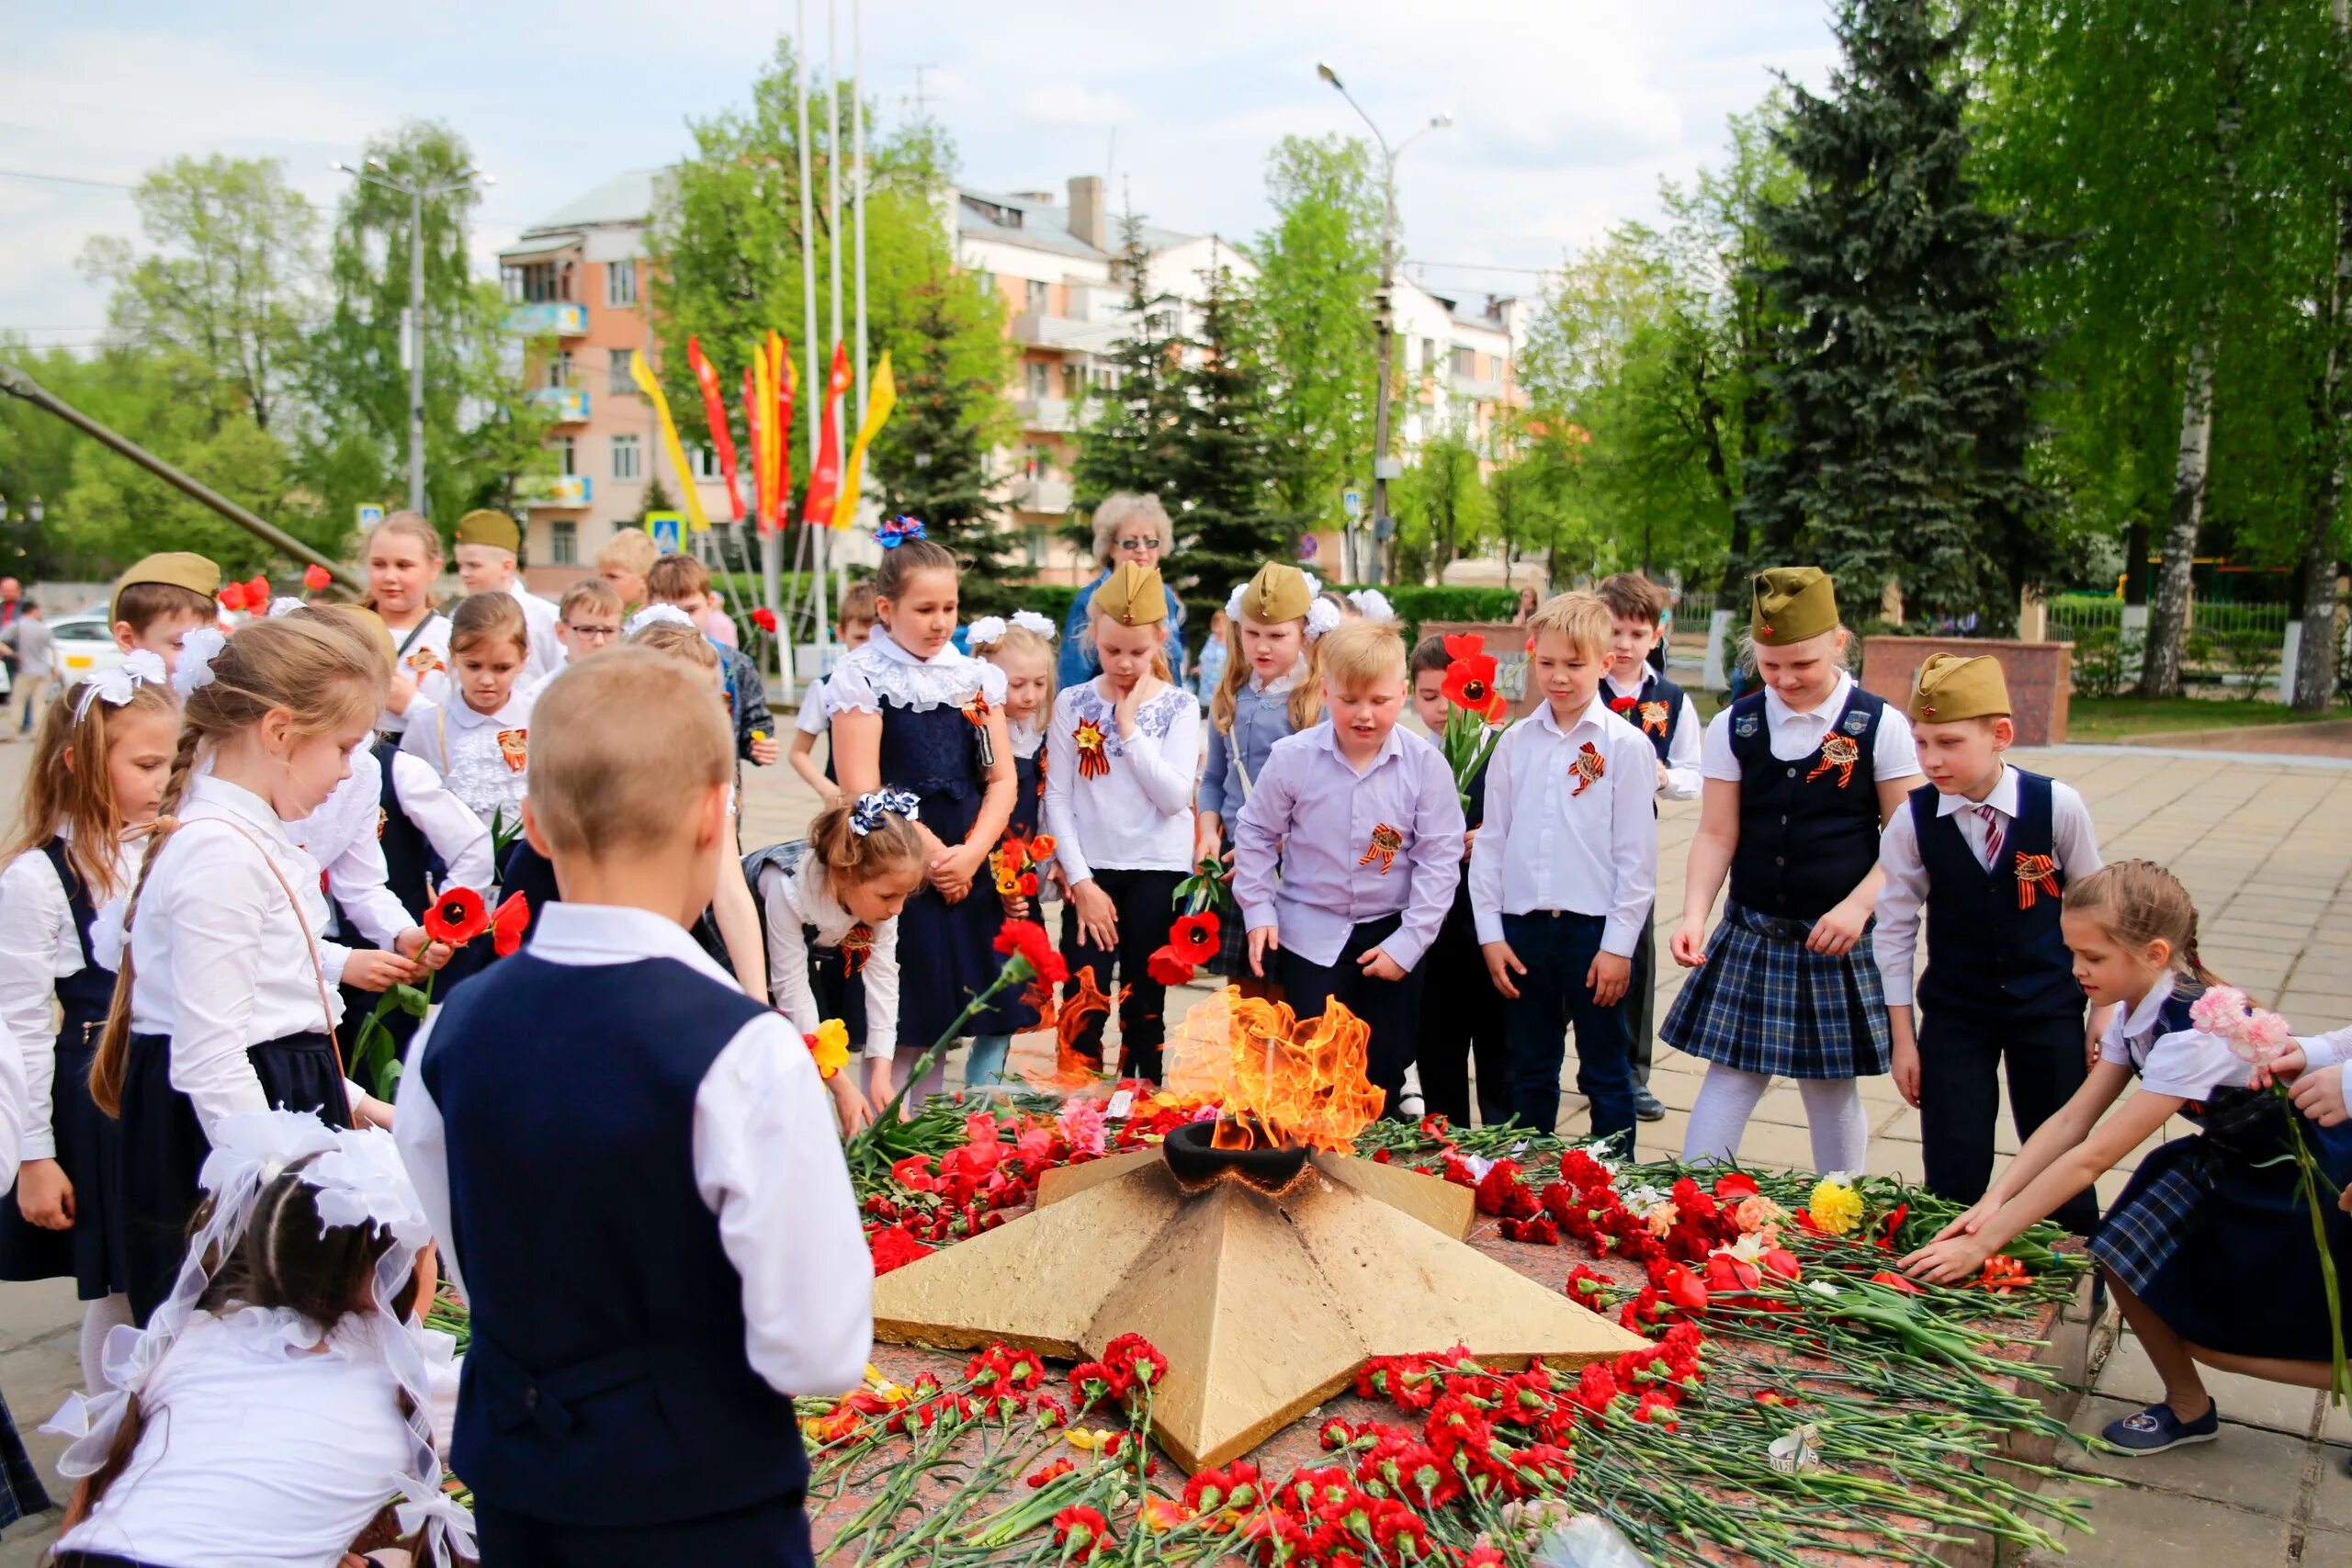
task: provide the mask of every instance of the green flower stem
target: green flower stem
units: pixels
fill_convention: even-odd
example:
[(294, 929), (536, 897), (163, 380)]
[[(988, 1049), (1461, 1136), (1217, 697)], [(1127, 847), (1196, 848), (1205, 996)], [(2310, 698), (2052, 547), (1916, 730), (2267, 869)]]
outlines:
[(960, 1036), (966, 1024), (981, 1011), (1008, 986), (1018, 986), (1034, 977), (1036, 972), (1025, 958), (1017, 953), (1008, 958), (998, 976), (986, 989), (975, 996), (941, 1035), (916, 1062), (888, 1105), (877, 1111), (875, 1121), (845, 1143), (844, 1155), (854, 1166), (872, 1145), (882, 1127), (896, 1120), (910, 1090), (927, 1074), (941, 1055)]

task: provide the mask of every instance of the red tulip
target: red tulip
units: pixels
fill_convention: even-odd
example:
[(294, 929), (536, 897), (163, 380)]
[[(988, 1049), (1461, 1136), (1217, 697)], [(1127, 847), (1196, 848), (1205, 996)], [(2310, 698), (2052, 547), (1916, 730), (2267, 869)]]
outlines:
[(526, 895), (517, 890), (502, 902), (490, 921), (494, 952), (499, 958), (508, 956), (519, 948), (530, 922), (531, 917)]
[(334, 581), (333, 574), (325, 567), (313, 563), (307, 567), (302, 577), (306, 589), (314, 592), (327, 589)]
[(423, 925), (430, 940), (461, 947), (489, 927), (489, 918), (481, 894), (469, 887), (458, 886), (444, 890), (424, 915)]

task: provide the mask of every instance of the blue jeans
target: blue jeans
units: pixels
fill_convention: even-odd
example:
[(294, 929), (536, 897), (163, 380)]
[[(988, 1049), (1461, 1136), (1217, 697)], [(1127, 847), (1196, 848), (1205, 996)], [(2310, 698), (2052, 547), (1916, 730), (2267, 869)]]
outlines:
[(1503, 935), (1527, 973), (1512, 977), (1521, 997), (1504, 1001), (1505, 1023), (1510, 1049), (1512, 1109), (1521, 1124), (1548, 1134), (1555, 1130), (1567, 1028), (1574, 1027), (1579, 1061), (1579, 1083), (1589, 1099), (1591, 1131), (1595, 1137), (1619, 1136), (1621, 1154), (1632, 1155), (1635, 1124), (1627, 1023), (1619, 1007), (1596, 1005), (1585, 977), (1601, 945), (1603, 918), (1559, 911), (1503, 916)]

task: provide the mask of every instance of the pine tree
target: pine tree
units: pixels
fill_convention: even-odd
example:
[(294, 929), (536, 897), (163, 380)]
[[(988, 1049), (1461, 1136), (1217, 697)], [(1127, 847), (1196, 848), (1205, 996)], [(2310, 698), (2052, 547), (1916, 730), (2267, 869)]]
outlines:
[(641, 527), (650, 513), (675, 510), (673, 502), (659, 476), (650, 477), (642, 493), (640, 504), (635, 521)]
[(1761, 456), (1750, 460), (1742, 508), (1763, 563), (1814, 560), (1838, 576), (1849, 612), (1866, 615), (1887, 581), (1901, 584), (1908, 615), (1981, 614), (1991, 626), (2012, 623), (2020, 587), (2040, 578), (2054, 558), (2052, 497), (2030, 475), (2025, 458), (2037, 432), (2030, 409), (2045, 343), (2012, 330), (2008, 300), (2013, 278), (2054, 256), (2060, 246), (1984, 208), (1968, 168), (1967, 86), (1959, 68), (1966, 25), (1939, 29), (1926, 0), (1842, 0), (1836, 29), (1846, 57), (1825, 100), (1795, 88), (1791, 117), (1776, 139), (1804, 184), (1801, 195), (1762, 209), (1766, 247), (1781, 259), (1761, 274), (1768, 293), (1786, 314), (1770, 378), (1782, 409)]
[(876, 439), (872, 457), (887, 515), (910, 514), (924, 521), (926, 536), (946, 547), (962, 564), (960, 604), (966, 615), (1005, 613), (1019, 604), (1018, 592), (1006, 582), (1012, 573), (1010, 536), (1001, 525), (1000, 478), (989, 474), (984, 423), (996, 391), (986, 378), (959, 368), (953, 355), (959, 324), (950, 309), (947, 286), (936, 276), (914, 289), (913, 349), (896, 370), (899, 390), (896, 411)]
[(1185, 418), (1181, 310), (1173, 296), (1151, 291), (1140, 216), (1129, 213), (1122, 220), (1122, 255), (1118, 265), (1127, 285), (1127, 333), (1107, 356), (1113, 379), (1096, 391), (1091, 416), (1080, 433), (1079, 455), (1073, 467), (1077, 505), (1068, 535), (1084, 549), (1091, 549), (1091, 525), (1085, 517), (1104, 497), (1122, 491), (1158, 494), (1170, 503), (1181, 494), (1178, 432)]
[(1183, 396), (1177, 415), (1172, 486), (1163, 494), (1182, 500), (1182, 510), (1172, 507), (1179, 546), (1166, 566), (1194, 626), (1206, 626), (1209, 613), (1225, 603), (1233, 583), (1249, 579), (1265, 560), (1291, 561), (1302, 520), (1283, 501), (1294, 477), (1288, 448), (1275, 434), (1275, 412), (1263, 331), (1254, 301), (1225, 268), (1211, 275), (1202, 306), (1201, 337), (1195, 360), (1175, 378)]

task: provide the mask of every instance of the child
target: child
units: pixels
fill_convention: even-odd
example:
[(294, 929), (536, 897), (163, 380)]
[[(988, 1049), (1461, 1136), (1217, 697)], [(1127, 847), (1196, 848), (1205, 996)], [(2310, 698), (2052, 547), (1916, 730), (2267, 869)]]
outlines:
[[(1509, 1045), (1504, 1025), (1502, 999), (1487, 975), (1464, 876), (1422, 966), (1428, 974), (1419, 1012), (1419, 1041), (1415, 1058), (1428, 1112), (1443, 1115), (1457, 1128), (1474, 1126), (1470, 1067), (1476, 1064), (1477, 1121), (1494, 1126), (1511, 1115)], [(1430, 637), (1415, 649), (1410, 666), (1414, 710), (1433, 739), (1442, 734), (1453, 706), (1444, 691), (1446, 672), (1453, 661), (1442, 637)], [(1471, 857), (1483, 816), (1487, 775), (1500, 728), (1481, 728), (1481, 754), (1466, 783), (1464, 863)]]
[[(1940, 1196), (1971, 1204), (1982, 1198), (1992, 1173), (2000, 1080), (2006, 1077), (2016, 1133), (2026, 1139), (2080, 1089), (2108, 1021), (2104, 1009), (2093, 1009), (2086, 1034), (2083, 995), (2060, 926), (2060, 894), (2102, 864), (2089, 812), (2072, 786), (2003, 762), (2015, 736), (2005, 680), (1997, 660), (1937, 653), (1920, 666), (1906, 709), (1927, 779), (1883, 829), (1873, 953), (1888, 1007), (1895, 1086), (1920, 1112), (1926, 1185)], [(2087, 1189), (2068, 1200), (2055, 1216), (2072, 1231), (2087, 1235), (2098, 1221), (2096, 1195)], [(1917, 988), (1926, 1017), (1915, 1032), (1913, 968), (1921, 907), (1928, 911), (1928, 965)]]
[[(578, 580), (567, 589), (559, 603), (558, 639), (565, 649), (566, 663), (615, 644), (622, 637), (625, 617), (621, 595), (605, 578), (593, 577)], [(525, 692), (533, 700), (555, 676), (551, 671), (534, 680)]]
[[(2217, 980), (2197, 961), (2197, 915), (2188, 893), (2167, 870), (2144, 861), (2124, 861), (2070, 882), (2060, 918), (2075, 974), (2094, 1007), (2112, 1008), (2097, 1064), (2070, 1100), (2038, 1128), (1982, 1200), (1903, 1263), (1915, 1278), (1965, 1284), (2014, 1236), (2086, 1189), (2178, 1113), (2199, 1129), (2147, 1153), (2088, 1245), (2164, 1386), (2165, 1399), (2108, 1425), (2100, 1436), (2134, 1456), (2218, 1437), (2219, 1415), (2195, 1368), (2199, 1361), (2233, 1373), (2324, 1389), (2333, 1374), (2327, 1290), (2291, 1152), (2292, 1113), (2225, 1041), (2197, 1030), (2190, 1004)], [(2352, 1180), (2352, 1126), (2305, 1128), (2328, 1185)], [(2342, 1062), (2340, 1038), (2299, 1039), (2269, 1069), (2282, 1078)], [(2352, 1272), (2352, 1220), (2332, 1204), (2323, 1213), (2337, 1276)], [(2137, 1078), (2139, 1089), (2100, 1120)]]
[(620, 598), (623, 615), (643, 606), (647, 597), (646, 577), (660, 556), (652, 537), (641, 528), (626, 526), (618, 528), (596, 552), (594, 562), (598, 576), (614, 588)]
[[(807, 839), (778, 844), (744, 858), (743, 869), (757, 889), (764, 917), (772, 1003), (808, 1035), (825, 1019), (839, 1019), (865, 1056), (890, 1058), (896, 1052), (899, 983), (898, 929), (899, 910), (925, 880), (924, 845), (913, 823), (895, 809), (905, 798), (886, 791), (827, 807), (811, 820)], [(874, 1111), (858, 1090), (854, 1075), (843, 1070), (828, 1081), (845, 1134), (871, 1122)]]
[[(1004, 713), (1014, 761), (1016, 790), (1006, 840), (1033, 840), (1040, 832), (1046, 782), (1046, 725), (1054, 695), (1053, 622), (1033, 612), (1016, 611), (1010, 624), (997, 617), (983, 617), (971, 624), (967, 638), (973, 653), (1003, 671), (1006, 686)], [(1001, 999), (973, 1021), (974, 1041), (966, 1066), (966, 1088), (1001, 1084), (1012, 1035), (1038, 1026), (1040, 1015), (1023, 1000), (1015, 997)], [(996, 888), (1009, 919), (1034, 919), (1030, 894)], [(1050, 865), (1040, 873), (1035, 897), (1040, 905), (1049, 897), (1052, 873)]]
[[(1322, 686), (1313, 664), (1316, 639), (1340, 624), (1337, 613), (1318, 604), (1319, 586), (1312, 577), (1285, 563), (1266, 563), (1249, 582), (1236, 588), (1227, 603), (1228, 659), (1210, 705), (1211, 739), (1199, 789), (1193, 864), (1218, 855), (1229, 865), (1233, 860), (1229, 820), (1244, 807), (1275, 742), (1313, 727), (1322, 715)], [(1242, 921), (1227, 920), (1220, 952), (1210, 967), (1252, 994), (1268, 994), (1274, 988), (1251, 971)]]
[[(1869, 1132), (1856, 1077), (1889, 1070), (1889, 1034), (1883, 998), (1866, 938), (1879, 886), (1878, 834), (1920, 772), (1906, 718), (1859, 686), (1844, 670), (1848, 643), (1830, 578), (1815, 567), (1770, 568), (1755, 579), (1750, 639), (1764, 689), (1741, 698), (1711, 720), (1702, 742), (1703, 808), (1688, 860), (1683, 912), (1670, 946), (1677, 964), (1696, 970), (1679, 993), (1660, 1036), (1711, 1066), (1691, 1112), (1683, 1157), (1733, 1160), (1748, 1117), (1776, 1074), (1795, 1078), (1806, 1109), (1815, 1165), (1821, 1171), (1864, 1169)], [(1706, 918), (1728, 872), (1731, 886), (1723, 920), (1709, 942)]]
[[(450, 1336), (416, 1325), (438, 1279), (430, 1235), (387, 1133), (331, 1131), (311, 1116), (283, 1113), (234, 1117), (219, 1162), (205, 1172), (213, 1193), (198, 1266), (142, 1337), (125, 1331), (116, 1346), (114, 1401), (72, 1402), (48, 1429), (77, 1436), (60, 1469), (79, 1479), (57, 1548), (60, 1563), (324, 1563), (358, 1561), (345, 1555), (397, 1492), (425, 1506), (431, 1530), (464, 1526), (462, 1509), (437, 1495), (458, 1377)], [(202, 1266), (217, 1248), (220, 1259), (208, 1279)]]
[(0, 649), (4, 649), (16, 672), (17, 685), (13, 694), (21, 709), (17, 739), (31, 734), (46, 686), (56, 671), (56, 641), (43, 619), (40, 604), (28, 594), (19, 601), (17, 615), (0, 634)]
[[(827, 731), (828, 720), (823, 695), (823, 680), (818, 680), (804, 693), (796, 720), (796, 737), (788, 758), (791, 768), (829, 806), (844, 798), (833, 778), (831, 761), (821, 767), (813, 761), (816, 739)], [(853, 585), (841, 598), (835, 626), (836, 636), (844, 653), (865, 644), (875, 625), (875, 598), (872, 584), (863, 582)]]
[(474, 510), (460, 517), (455, 536), (458, 574), (466, 594), (505, 593), (514, 599), (524, 615), (527, 632), (527, 660), (525, 675), (532, 679), (561, 667), (564, 651), (556, 636), (557, 605), (527, 591), (519, 577), (517, 568), (522, 536), (511, 517), (496, 511)]
[(1566, 1027), (1576, 1029), (1579, 1089), (1589, 1097), (1591, 1137), (1620, 1140), (1620, 1153), (1632, 1155), (1636, 1119), (1623, 1000), (1656, 891), (1656, 753), (1641, 734), (1598, 695), (1609, 658), (1611, 618), (1608, 604), (1590, 592), (1571, 592), (1548, 600), (1529, 620), (1529, 680), (1546, 700), (1497, 741), (1487, 774), (1484, 825), (1473, 851), (1469, 879), (1474, 916), (1490, 982), (1504, 998), (1514, 1112), (1524, 1126), (1547, 1135), (1556, 1127)]
[(109, 603), (109, 619), (116, 646), (125, 653), (142, 649), (161, 658), (167, 672), (175, 666), (184, 639), (190, 630), (216, 626), (219, 613), (214, 597), (220, 584), (220, 569), (209, 558), (189, 552), (166, 552), (147, 556), (128, 569), (116, 582)]
[(278, 1105), (314, 1110), (332, 1125), (382, 1124), (390, 1110), (345, 1080), (334, 1032), (343, 1012), (329, 974), (370, 989), (423, 978), (422, 966), (391, 952), (344, 950), (319, 938), (328, 914), (315, 863), (291, 841), (285, 826), (311, 813), (339, 783), (383, 704), (385, 667), (351, 638), (303, 615), (253, 621), (224, 642), (211, 630), (190, 633), (173, 682), (184, 700), (181, 731), (145, 859), (124, 915), (126, 943), (109, 1014), (90, 1074), (96, 1106), (121, 1122), (121, 1206), (133, 1316), (143, 1324), (167, 1293), (179, 1266), (203, 1160), (226, 1117)]
[(1435, 746), (1396, 727), (1405, 701), (1408, 660), (1394, 626), (1357, 617), (1325, 637), (1318, 650), (1327, 717), (1312, 728), (1276, 742), (1235, 826), (1234, 892), (1245, 919), (1253, 974), (1277, 967), (1284, 998), (1298, 1018), (1317, 1017), (1335, 999), (1369, 1026), (1368, 1073), (1392, 1115), (1397, 1114), (1426, 978), (1420, 961), (1438, 934), (1459, 883), (1464, 821), (1453, 778)]
[(1194, 670), (1193, 688), (1204, 709), (1211, 705), (1219, 687), (1229, 658), (1230, 619), (1223, 607), (1213, 612)]
[(871, 1261), (815, 1063), (788, 1021), (738, 989), (682, 928), (711, 900), (730, 846), (730, 735), (699, 673), (645, 649), (621, 648), (585, 660), (548, 689), (525, 812), (526, 835), (553, 862), (569, 897), (544, 909), (531, 942), (466, 987), (428, 1021), (400, 1089), (399, 1145), (472, 1318), (450, 1463), (473, 1489), (481, 1561), (491, 1563), (670, 1562), (806, 1566), (811, 1556), (802, 1498), (809, 1474), (790, 1394), (836, 1392), (860, 1382), (871, 1347)]
[[(1003, 919), (990, 885), (981, 880), (1010, 818), (1016, 785), (1003, 712), (1003, 672), (954, 649), (958, 585), (954, 557), (922, 536), (921, 523), (910, 519), (885, 553), (876, 579), (877, 625), (868, 641), (844, 657), (825, 686), (838, 780), (853, 797), (888, 787), (916, 795), (919, 828), (926, 842), (928, 884), (909, 900), (901, 916), (900, 948), (922, 961), (901, 968), (898, 1031), (919, 1056), (955, 1024), (971, 998), (993, 983), (1002, 965), (991, 944)], [(891, 1059), (869, 1060), (868, 1098), (878, 1108), (897, 1094)], [(944, 1062), (936, 1060), (920, 1096), (939, 1092), (944, 1082)]]
[[(101, 1346), (108, 1328), (130, 1321), (119, 1197), (119, 1128), (91, 1100), (88, 1078), (96, 1039), (111, 1004), (114, 978), (91, 957), (90, 929), (96, 908), (121, 892), (130, 879), (122, 842), (153, 822), (176, 746), (179, 719), (158, 655), (140, 649), (117, 668), (58, 694), (44, 716), (0, 887), (0, 1016), (22, 1053), (21, 1142), (14, 1201), (0, 1209), (0, 1280), (72, 1278), (85, 1308), (80, 1348), (85, 1385), (100, 1388)], [(62, 1016), (52, 1032), (52, 1003)]]
[(393, 640), (395, 667), (378, 733), (396, 739), (406, 728), (408, 709), (420, 694), (435, 704), (448, 701), (449, 621), (435, 606), (434, 587), (443, 570), (443, 550), (438, 534), (419, 513), (395, 511), (368, 533), (363, 551), (369, 592), (363, 603), (381, 619)]
[[(1120, 1006), (1122, 1049), (1119, 1077), (1157, 1082), (1165, 1034), (1165, 985), (1153, 976), (1148, 954), (1168, 943), (1176, 888), (1187, 874), (1193, 836), (1191, 807), (1200, 716), (1196, 701), (1170, 682), (1166, 650), (1166, 590), (1158, 568), (1122, 560), (1091, 596), (1088, 638), (1101, 674), (1057, 694), (1048, 731), (1045, 819), (1068, 893), (1061, 939), (1074, 996), (1081, 968), (1091, 968), (1103, 992), (1116, 995), (1113, 973), (1130, 988)], [(1096, 1014), (1071, 1046), (1099, 1071), (1104, 1017)]]
[[(1690, 697), (1649, 661), (1652, 651), (1659, 646), (1668, 598), (1667, 590), (1636, 574), (1618, 573), (1603, 580), (1594, 591), (1610, 610), (1611, 623), (1609, 664), (1600, 693), (1612, 712), (1635, 726), (1653, 746), (1657, 761), (1657, 796), (1672, 800), (1695, 800), (1702, 793), (1701, 724)], [(1640, 1122), (1663, 1121), (1666, 1110), (1648, 1089), (1654, 1051), (1655, 946), (1653, 920), (1645, 913), (1634, 945), (1633, 974), (1622, 1006), (1629, 1033), (1635, 1115)]]
[[(732, 718), (739, 758), (760, 766), (773, 765), (779, 758), (782, 745), (775, 739), (763, 682), (755, 663), (729, 644), (715, 639)], [(672, 604), (684, 613), (693, 626), (707, 636), (717, 604), (711, 593), (708, 570), (693, 556), (675, 554), (658, 558), (646, 577), (650, 604)]]
[(524, 610), (509, 593), (488, 592), (470, 594), (458, 604), (451, 618), (454, 700), (441, 704), (415, 704), (400, 749), (430, 763), (453, 793), (496, 835), (515, 829), (526, 788), (531, 698), (517, 686), (531, 664), (530, 635)]

